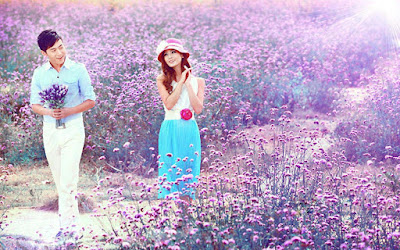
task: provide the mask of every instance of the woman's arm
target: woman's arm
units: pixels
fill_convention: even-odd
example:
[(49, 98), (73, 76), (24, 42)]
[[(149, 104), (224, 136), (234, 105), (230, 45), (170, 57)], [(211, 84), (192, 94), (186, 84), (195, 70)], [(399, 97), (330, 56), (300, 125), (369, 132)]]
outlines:
[(168, 110), (171, 110), (177, 102), (182, 91), (182, 83), (178, 83), (178, 84), (171, 94), (169, 93), (163, 83), (164, 76), (160, 76), (158, 77), (157, 78), (157, 85), (159, 93), (163, 102), (165, 106)]
[(202, 78), (197, 78), (198, 87), (198, 91), (197, 95), (195, 94), (191, 84), (190, 83), (186, 84), (186, 86), (188, 90), (189, 97), (191, 106), (193, 107), (194, 111), (196, 114), (200, 114), (202, 112), (204, 99), (205, 85), (205, 80)]
[(170, 95), (163, 83), (164, 78), (165, 76), (161, 74), (157, 78), (157, 85), (159, 93), (164, 104), (167, 109), (170, 110), (173, 108), (178, 101), (182, 91), (183, 84), (189, 85), (184, 82), (185, 78), (186, 80), (186, 75), (188, 72), (188, 70), (185, 70), (182, 74), (181, 80), (177, 83), (177, 85)]

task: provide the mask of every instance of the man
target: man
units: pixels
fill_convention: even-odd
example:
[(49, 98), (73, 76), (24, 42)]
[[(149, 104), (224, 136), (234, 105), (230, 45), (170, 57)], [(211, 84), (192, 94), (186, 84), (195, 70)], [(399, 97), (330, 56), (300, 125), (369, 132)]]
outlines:
[[(54, 30), (44, 30), (38, 37), (37, 41), (42, 53), (49, 60), (45, 64), (35, 69), (31, 84), (31, 92), (30, 101), (33, 111), (38, 114), (43, 116), (43, 140), (46, 157), (51, 170), (58, 193), (59, 199), (59, 214), (60, 230), (55, 237), (59, 240), (68, 235), (71, 239), (79, 237), (77, 233), (77, 226), (79, 214), (77, 196), (77, 187), (79, 175), (79, 165), (84, 143), (85, 136), (82, 113), (94, 107), (96, 99), (88, 72), (83, 64), (75, 62), (69, 59), (61, 37)], [(56, 83), (66, 85), (68, 90), (65, 100), (65, 107), (58, 109), (49, 109), (46, 105), (42, 105), (41, 98), (38, 93)], [(66, 126), (60, 127), (56, 127), (56, 119), (61, 119)]]

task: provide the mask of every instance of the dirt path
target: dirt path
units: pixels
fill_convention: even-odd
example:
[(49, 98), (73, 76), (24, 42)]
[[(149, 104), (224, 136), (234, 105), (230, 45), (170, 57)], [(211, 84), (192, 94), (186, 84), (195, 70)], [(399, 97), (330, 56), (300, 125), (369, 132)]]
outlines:
[(3, 232), (7, 240), (1, 239), (8, 249), (10, 247), (15, 247), (28, 248), (28, 247), (40, 249), (40, 247), (51, 246), (54, 242), (54, 237), (57, 232), (57, 214), (53, 212), (42, 211), (26, 208), (15, 208), (8, 211), (7, 215), (10, 220), (6, 220), (9, 224)]
[[(56, 246), (55, 236), (58, 231), (58, 216), (56, 212), (45, 211), (29, 208), (13, 208), (7, 212), (8, 219), (5, 221), (9, 224), (2, 233), (3, 236), (0, 239), (6, 249), (63, 249)], [(100, 244), (93, 241), (91, 237), (95, 234), (101, 234), (102, 232), (98, 219), (89, 213), (80, 215), (81, 226), (85, 229), (82, 233), (83, 237), (79, 242), (92, 249), (107, 249), (104, 243)]]

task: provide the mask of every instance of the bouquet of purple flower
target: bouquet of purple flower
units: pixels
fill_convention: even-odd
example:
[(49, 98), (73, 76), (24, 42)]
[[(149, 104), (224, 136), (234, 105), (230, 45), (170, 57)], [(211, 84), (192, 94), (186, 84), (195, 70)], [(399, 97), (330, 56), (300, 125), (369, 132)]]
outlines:
[[(52, 86), (39, 92), (39, 96), (43, 99), (42, 100), (41, 102), (49, 108), (52, 109), (58, 109), (64, 107), (65, 103), (64, 102), (66, 95), (68, 92), (68, 86), (64, 85), (57, 84), (53, 84)], [(58, 119), (57, 121), (56, 119), (56, 128), (64, 127), (65, 124), (60, 120), (62, 119)]]

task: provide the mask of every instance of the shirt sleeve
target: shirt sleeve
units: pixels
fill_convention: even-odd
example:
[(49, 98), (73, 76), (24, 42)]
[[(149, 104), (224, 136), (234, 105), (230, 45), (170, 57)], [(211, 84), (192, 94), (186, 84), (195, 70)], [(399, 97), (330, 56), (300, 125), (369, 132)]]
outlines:
[(41, 90), (39, 80), (39, 73), (37, 69), (36, 69), (33, 74), (32, 80), (31, 83), (30, 103), (31, 105), (34, 104), (42, 104), (41, 99), (40, 95), (39, 97), (39, 93)]
[(93, 87), (91, 84), (91, 80), (87, 70), (85, 66), (83, 64), (82, 67), (82, 72), (79, 79), (79, 84), (80, 92), (82, 96), (84, 101), (87, 100), (91, 100), (95, 101), (96, 100), (96, 96), (94, 92)]

